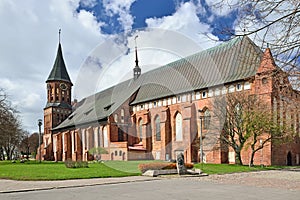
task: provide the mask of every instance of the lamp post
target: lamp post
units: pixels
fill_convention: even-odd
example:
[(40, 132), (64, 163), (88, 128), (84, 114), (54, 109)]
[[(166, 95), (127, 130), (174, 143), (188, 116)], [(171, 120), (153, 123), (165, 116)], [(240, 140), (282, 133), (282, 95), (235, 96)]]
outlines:
[(202, 122), (204, 117), (204, 113), (203, 110), (200, 109), (198, 110), (200, 122), (200, 136), (199, 138), (200, 142), (199, 147), (200, 145), (200, 162), (203, 163), (203, 145), (202, 136), (203, 122)]
[(42, 119), (38, 119), (39, 133), (39, 161), (41, 164), (41, 133)]

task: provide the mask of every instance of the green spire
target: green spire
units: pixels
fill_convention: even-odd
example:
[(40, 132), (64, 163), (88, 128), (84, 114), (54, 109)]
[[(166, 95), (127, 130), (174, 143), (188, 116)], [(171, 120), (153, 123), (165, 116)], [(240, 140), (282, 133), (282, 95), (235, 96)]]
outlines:
[(71, 81), (66, 68), (63, 57), (62, 52), (61, 44), (59, 43), (57, 54), (53, 67), (49, 76), (46, 82), (57, 80), (65, 81), (71, 83)]

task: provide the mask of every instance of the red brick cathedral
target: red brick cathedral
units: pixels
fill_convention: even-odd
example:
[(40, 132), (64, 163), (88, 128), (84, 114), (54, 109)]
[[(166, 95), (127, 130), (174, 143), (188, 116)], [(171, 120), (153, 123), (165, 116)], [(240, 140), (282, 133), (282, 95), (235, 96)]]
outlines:
[[(271, 141), (254, 156), (254, 164), (275, 165), (299, 165), (300, 145), (300, 113), (299, 109), (300, 93), (292, 88), (286, 74), (275, 64), (269, 47), (264, 52), (247, 37), (239, 37), (220, 45), (179, 60), (145, 73), (141, 73), (141, 69), (138, 64), (137, 53), (136, 49), (136, 65), (133, 69), (133, 78), (85, 98), (72, 106), (71, 101), (72, 82), (69, 77), (65, 64), (60, 42), (58, 46), (57, 56), (52, 70), (46, 82), (47, 86), (47, 103), (44, 109), (44, 132), (42, 148), (42, 156), (44, 160), (64, 161), (68, 159), (77, 160), (91, 160), (95, 159), (108, 160), (133, 160), (142, 159), (171, 160), (176, 159), (176, 155), (182, 152), (185, 156), (185, 162), (200, 162), (199, 140), (201, 132), (203, 162), (210, 163), (235, 163), (235, 154), (233, 150), (219, 141), (221, 132), (211, 131), (207, 128), (214, 111), (212, 100), (218, 96), (233, 93), (257, 94), (276, 115), (276, 120), (282, 123), (291, 118), (290, 125), (296, 133), (292, 140), (278, 144)], [(250, 155), (250, 148), (245, 148), (242, 152), (243, 163), (248, 164)], [(205, 117), (202, 126), (203, 115)]]

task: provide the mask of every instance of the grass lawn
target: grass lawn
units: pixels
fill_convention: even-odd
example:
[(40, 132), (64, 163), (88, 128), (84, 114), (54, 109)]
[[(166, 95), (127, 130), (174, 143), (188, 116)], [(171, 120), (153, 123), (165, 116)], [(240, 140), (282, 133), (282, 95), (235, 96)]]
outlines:
[[(30, 161), (25, 163), (12, 163), (9, 161), (0, 161), (0, 178), (8, 179), (21, 180), (61, 180), (72, 179), (95, 178), (120, 177), (138, 175), (142, 174), (138, 170), (138, 161), (128, 165), (124, 163), (121, 167), (121, 163), (114, 163), (109, 166), (105, 163), (91, 163), (88, 168), (66, 168), (64, 162), (53, 163), (55, 162), (45, 162), (39, 163), (34, 161)], [(115, 165), (120, 165), (116, 170)], [(122, 170), (122, 168), (126, 169), (127, 171)]]
[(266, 170), (279, 169), (282, 167), (275, 167), (271, 166), (269, 167), (265, 167), (257, 166), (251, 167), (244, 165), (243, 166), (231, 164), (202, 164), (204, 165), (199, 164), (195, 164), (194, 167), (197, 168), (202, 169), (203, 172), (209, 174), (225, 174), (229, 173), (244, 172), (257, 171)]
[[(35, 161), (31, 161), (24, 163), (20, 163), (18, 160), (17, 163), (13, 163), (10, 161), (0, 161), (0, 179), (27, 180), (56, 180), (79, 179), (96, 178), (119, 177), (141, 175), (141, 173), (138, 168), (139, 163), (147, 163), (158, 162), (151, 160), (143, 161), (107, 161), (100, 163), (89, 163), (89, 168), (66, 168), (64, 162), (59, 162), (57, 163), (44, 161), (46, 162), (39, 163)], [(258, 166), (249, 168), (248, 166), (244, 166), (224, 164), (195, 164), (194, 167), (202, 169), (204, 173), (211, 174), (222, 174), (240, 172), (245, 172), (263, 170), (278, 169), (283, 167), (262, 167)]]

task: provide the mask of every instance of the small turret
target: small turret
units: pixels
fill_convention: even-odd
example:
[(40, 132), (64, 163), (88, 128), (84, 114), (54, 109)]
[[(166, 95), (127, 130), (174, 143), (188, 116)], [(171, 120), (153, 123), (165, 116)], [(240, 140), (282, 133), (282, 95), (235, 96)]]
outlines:
[(136, 59), (135, 62), (136, 64), (133, 70), (134, 74), (134, 80), (138, 79), (138, 78), (141, 74), (141, 69), (138, 64), (138, 60), (137, 47), (136, 40), (138, 36), (136, 36), (135, 39), (135, 55)]

